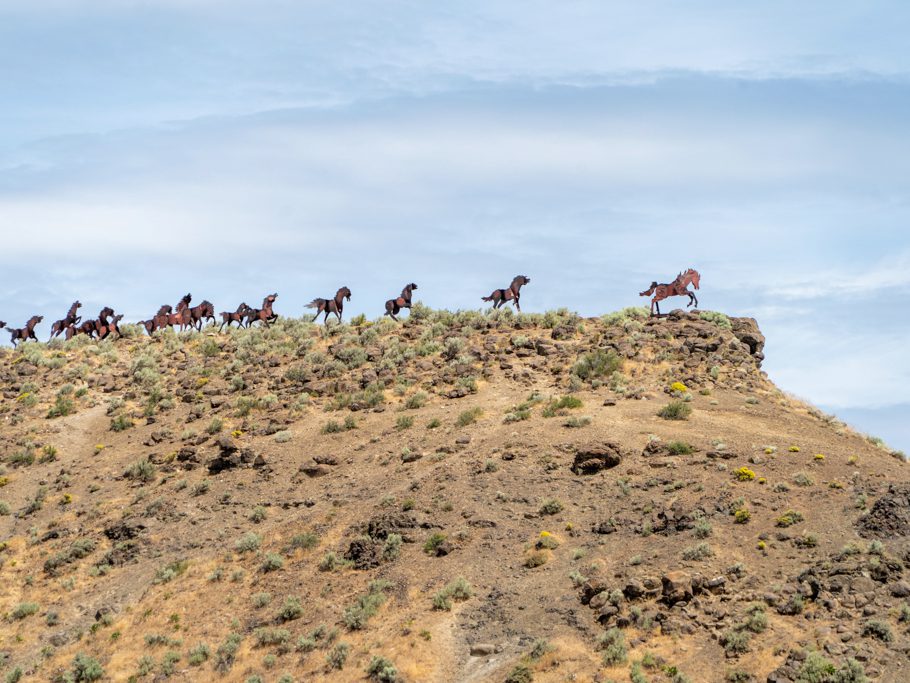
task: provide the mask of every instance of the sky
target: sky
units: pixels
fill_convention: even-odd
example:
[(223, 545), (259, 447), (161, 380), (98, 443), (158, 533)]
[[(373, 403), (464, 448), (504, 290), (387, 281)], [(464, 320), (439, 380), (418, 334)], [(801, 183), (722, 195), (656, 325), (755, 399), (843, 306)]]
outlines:
[(690, 266), (702, 272), (701, 308), (757, 318), (768, 340), (764, 367), (779, 386), (910, 453), (910, 364), (905, 347), (910, 331), (905, 300), (910, 280), (910, 10), (906, 2), (635, 2), (511, 0), (443, 3), (347, 0), (0, 0), (0, 298), (0, 319), (20, 326), (33, 312), (45, 315), (40, 337), (77, 297), (90, 315), (107, 304), (136, 321), (189, 291), (224, 311), (278, 291), (277, 313), (299, 317), (306, 302), (347, 285), (354, 291), (347, 313), (378, 316), (406, 282), (418, 282), (417, 298), (432, 307), (480, 308), (480, 298), (522, 273), (533, 277), (521, 300), (527, 312), (566, 306), (589, 316), (644, 303), (637, 292)]

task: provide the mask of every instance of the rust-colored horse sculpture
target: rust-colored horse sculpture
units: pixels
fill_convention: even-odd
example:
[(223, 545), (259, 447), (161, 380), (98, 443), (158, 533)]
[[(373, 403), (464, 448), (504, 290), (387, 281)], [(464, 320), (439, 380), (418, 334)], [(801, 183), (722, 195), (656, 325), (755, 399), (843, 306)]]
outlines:
[(71, 306), (64, 319), (58, 320), (53, 323), (49, 340), (58, 336), (65, 332), (66, 328), (72, 325), (78, 325), (81, 320), (81, 316), (77, 315), (77, 310), (83, 305), (77, 299)]
[(246, 326), (249, 327), (255, 322), (260, 321), (266, 328), (279, 317), (273, 311), (273, 306), (274, 302), (277, 298), (277, 293), (274, 293), (264, 298), (261, 309), (256, 309), (248, 307), (245, 314)]
[(221, 312), (220, 314), (222, 321), (219, 331), (220, 333), (225, 326), (230, 327), (233, 322), (237, 322), (240, 327), (243, 327), (243, 322), (246, 314), (251, 308), (243, 301), (234, 312)]
[(685, 272), (681, 272), (674, 281), (668, 284), (660, 284), (653, 282), (648, 290), (641, 292), (640, 296), (653, 296), (651, 303), (651, 316), (655, 315), (654, 311), (657, 310), (657, 316), (661, 315), (659, 308), (659, 302), (671, 296), (689, 296), (687, 307), (699, 304), (695, 294), (687, 289), (688, 285), (692, 284), (697, 291), (700, 287), (700, 274), (696, 270), (689, 268)]
[(14, 347), (18, 341), (25, 341), (31, 339), (37, 342), (38, 340), (34, 333), (34, 328), (43, 320), (43, 316), (36, 315), (31, 317), (23, 328), (8, 328), (11, 334), (11, 341)]
[(203, 320), (211, 320), (214, 324), (215, 320), (214, 305), (205, 299), (201, 304), (189, 308), (191, 323), (198, 331), (202, 329)]
[(351, 292), (349, 288), (345, 286), (339, 289), (333, 299), (316, 298), (304, 307), (318, 310), (311, 322), (315, 322), (320, 314), (325, 314), (324, 322), (327, 324), (328, 314), (334, 313), (340, 323), (342, 316), (344, 299), (351, 300)]
[(99, 339), (104, 339), (112, 334), (116, 333), (118, 339), (122, 334), (119, 328), (119, 321), (124, 317), (123, 314), (113, 315), (110, 321), (100, 325), (100, 318), (96, 327), (96, 331)]
[(500, 307), (511, 300), (520, 313), (520, 288), (530, 282), (530, 278), (523, 275), (518, 275), (513, 280), (509, 287), (510, 288), (494, 290), (489, 297), (482, 297), (482, 301), (493, 302), (493, 308), (495, 309)]
[(404, 308), (411, 309), (412, 290), (418, 289), (416, 283), (410, 283), (405, 286), (398, 298), (386, 301), (385, 306), (385, 315), (390, 316), (393, 320), (398, 321), (395, 316)]

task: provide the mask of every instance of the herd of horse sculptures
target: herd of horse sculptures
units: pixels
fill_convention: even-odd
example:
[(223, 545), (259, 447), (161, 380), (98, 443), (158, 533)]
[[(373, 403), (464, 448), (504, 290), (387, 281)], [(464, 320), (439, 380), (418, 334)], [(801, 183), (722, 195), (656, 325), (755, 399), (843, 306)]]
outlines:
[[(162, 305), (151, 318), (139, 322), (150, 336), (158, 330), (178, 327), (181, 332), (188, 329), (201, 330), (205, 322), (217, 323), (214, 305), (206, 300), (195, 306), (191, 306), (192, 295), (188, 293), (174, 306)], [(62, 336), (68, 341), (80, 333), (97, 340), (121, 336), (119, 324), (123, 317), (110, 307), (103, 307), (97, 318), (83, 321), (78, 312), (82, 302), (74, 301), (64, 318), (55, 321), (51, 327), (50, 340)], [(672, 296), (689, 296), (688, 306), (699, 305), (694, 293), (687, 288), (691, 284), (697, 291), (700, 286), (700, 274), (690, 267), (670, 283), (654, 283), (639, 296), (651, 296), (651, 316), (660, 316), (659, 302)], [(242, 328), (248, 328), (257, 322), (266, 327), (277, 320), (278, 316), (272, 309), (278, 293), (272, 293), (264, 298), (260, 308), (254, 308), (242, 302), (235, 311), (219, 312), (221, 322), (219, 332), (235, 323)], [(313, 322), (322, 314), (326, 325), (331, 314), (341, 321), (345, 301), (351, 301), (351, 291), (347, 286), (339, 288), (333, 298), (315, 298), (304, 307), (316, 310)], [(497, 309), (511, 302), (520, 313), (521, 288), (531, 282), (529, 277), (518, 274), (507, 288), (496, 289), (488, 296), (482, 297), (483, 301), (492, 303), (492, 308)], [(399, 296), (385, 301), (385, 314), (395, 320), (402, 310), (411, 308), (413, 290), (417, 289), (416, 283), (408, 283)], [(37, 315), (31, 317), (22, 328), (9, 328), (14, 346), (20, 341), (38, 340), (34, 330), (44, 317)], [(0, 330), (7, 324), (0, 320)]]

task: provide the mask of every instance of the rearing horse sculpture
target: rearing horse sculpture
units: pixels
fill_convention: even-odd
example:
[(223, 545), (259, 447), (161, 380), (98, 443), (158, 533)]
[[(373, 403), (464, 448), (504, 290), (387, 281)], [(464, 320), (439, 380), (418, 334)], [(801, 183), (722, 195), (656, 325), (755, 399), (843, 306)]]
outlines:
[(257, 321), (262, 322), (263, 326), (267, 327), (279, 317), (273, 311), (273, 306), (274, 302), (277, 298), (277, 293), (273, 293), (264, 298), (261, 309), (256, 309), (248, 307), (245, 313), (247, 328)]
[(398, 298), (386, 301), (385, 306), (385, 315), (390, 316), (393, 320), (398, 321), (395, 316), (399, 313), (402, 308), (411, 309), (412, 290), (418, 289), (416, 283), (410, 283), (405, 286)]
[(689, 296), (688, 307), (699, 304), (695, 294), (686, 288), (691, 283), (697, 291), (700, 287), (700, 274), (696, 270), (689, 268), (685, 272), (681, 272), (674, 281), (668, 284), (660, 284), (653, 282), (648, 290), (641, 292), (639, 296), (653, 296), (651, 304), (651, 316), (655, 315), (654, 311), (657, 310), (657, 316), (661, 315), (659, 308), (659, 302), (671, 296)]
[(58, 320), (53, 323), (49, 340), (58, 336), (64, 332), (67, 327), (78, 325), (81, 320), (81, 316), (77, 315), (77, 310), (83, 305), (77, 299), (71, 306), (64, 319)]
[(344, 299), (351, 300), (351, 292), (349, 288), (344, 286), (337, 291), (334, 299), (317, 298), (305, 306), (307, 308), (313, 308), (318, 311), (311, 322), (315, 322), (320, 314), (325, 314), (324, 323), (327, 324), (328, 314), (334, 313), (340, 323), (342, 316)]
[(520, 288), (530, 282), (530, 278), (523, 275), (518, 275), (513, 280), (509, 287), (510, 288), (494, 290), (489, 297), (482, 297), (482, 301), (493, 302), (493, 308), (497, 309), (509, 301), (512, 300), (516, 308), (520, 313)]
[(11, 333), (11, 342), (15, 348), (18, 341), (25, 341), (31, 339), (37, 342), (38, 340), (34, 333), (34, 328), (43, 320), (43, 316), (36, 315), (31, 317), (23, 328), (8, 328)]

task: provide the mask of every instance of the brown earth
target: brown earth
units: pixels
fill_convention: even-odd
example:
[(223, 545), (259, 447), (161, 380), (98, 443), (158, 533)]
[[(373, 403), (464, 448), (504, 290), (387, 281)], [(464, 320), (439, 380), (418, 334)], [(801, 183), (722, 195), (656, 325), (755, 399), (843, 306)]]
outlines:
[[(408, 321), (322, 327), (285, 319), (271, 329), (133, 338), (97, 344), (82, 340), (1, 350), (0, 535), (0, 673), (15, 680), (94, 680), (209, 680), (589, 681), (862, 680), (909, 680), (910, 478), (901, 458), (777, 389), (760, 370), (764, 340), (754, 320), (677, 312), (655, 321), (635, 311), (587, 320), (563, 312), (527, 315), (432, 312), (417, 306)], [(692, 411), (687, 419), (662, 419), (657, 412), (675, 400)], [(384, 657), (390, 666), (366, 672), (374, 657)], [(610, 650), (604, 640), (620, 633), (624, 644)], [(461, 577), (471, 586), (447, 591)]]

